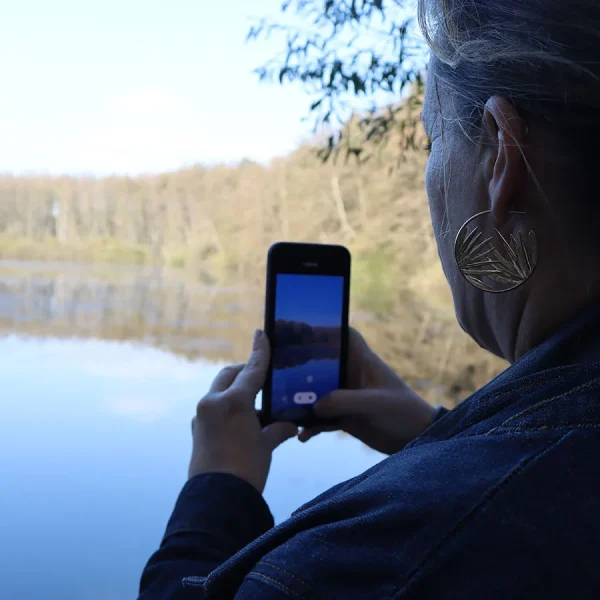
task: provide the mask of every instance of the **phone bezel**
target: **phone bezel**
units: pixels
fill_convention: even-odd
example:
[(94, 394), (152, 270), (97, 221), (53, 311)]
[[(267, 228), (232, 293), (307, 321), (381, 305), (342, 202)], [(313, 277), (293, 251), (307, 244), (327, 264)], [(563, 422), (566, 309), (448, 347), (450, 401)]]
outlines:
[[(351, 254), (344, 246), (334, 245), (281, 242), (271, 246), (268, 253), (266, 287), (265, 319), (264, 328), (269, 340), (273, 340), (275, 317), (276, 278), (278, 274), (326, 275), (343, 276), (344, 282), (344, 291), (342, 313), (340, 367), (339, 379), (341, 388), (346, 387), (347, 377), (348, 330), (350, 288)], [(272, 370), (270, 366), (262, 396), (261, 421), (265, 424), (272, 422)], [(324, 422), (316, 417), (310, 410), (308, 417), (295, 423), (301, 426), (309, 426)]]

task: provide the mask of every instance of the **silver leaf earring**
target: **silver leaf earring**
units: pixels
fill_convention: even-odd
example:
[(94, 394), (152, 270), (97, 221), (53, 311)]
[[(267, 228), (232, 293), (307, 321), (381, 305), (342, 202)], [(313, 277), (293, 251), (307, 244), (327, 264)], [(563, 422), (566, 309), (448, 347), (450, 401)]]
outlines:
[[(507, 292), (518, 288), (530, 278), (536, 268), (538, 260), (538, 246), (535, 232), (531, 229), (526, 235), (522, 230), (506, 237), (494, 226), (492, 236), (486, 237), (480, 227), (474, 221), (492, 213), (488, 210), (474, 215), (463, 224), (456, 237), (454, 251), (456, 262), (463, 277), (473, 286), (486, 292), (495, 293)], [(523, 212), (511, 212), (510, 215), (523, 215)]]

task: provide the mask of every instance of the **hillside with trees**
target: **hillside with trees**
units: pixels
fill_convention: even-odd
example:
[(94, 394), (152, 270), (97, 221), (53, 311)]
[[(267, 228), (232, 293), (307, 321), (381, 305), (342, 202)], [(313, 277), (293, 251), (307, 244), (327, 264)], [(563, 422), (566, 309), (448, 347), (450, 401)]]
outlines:
[[(247, 286), (257, 298), (262, 294), (266, 256), (269, 245), (278, 240), (308, 241), (345, 244), (353, 253), (352, 312), (371, 343), (410, 381), (444, 385), (444, 399), (457, 400), (503, 368), (504, 364), (481, 350), (461, 332), (455, 320), (449, 291), (439, 266), (424, 189), (425, 137), (416, 122), (408, 146), (390, 136), (387, 144), (374, 147), (371, 159), (360, 163), (353, 155), (323, 162), (317, 155), (318, 141), (265, 165), (245, 161), (235, 166), (194, 167), (171, 173), (136, 178), (0, 177), (0, 259), (40, 260), (153, 265), (208, 284)], [(404, 110), (420, 111), (418, 96)], [(242, 360), (246, 338), (241, 333), (238, 348)]]
[[(382, 261), (394, 258), (408, 242), (419, 256), (432, 250), (432, 239), (427, 223), (427, 210), (423, 188), (423, 171), (426, 159), (424, 136), (415, 128), (412, 149), (399, 158), (398, 149), (394, 143), (378, 149), (378, 155), (362, 165), (353, 157), (323, 163), (316, 155), (317, 146), (308, 144), (289, 156), (280, 158), (265, 166), (245, 160), (235, 166), (193, 167), (176, 172), (144, 177), (77, 178), (69, 177), (0, 177), (0, 257), (156, 264), (179, 268), (207, 267), (250, 276), (254, 270), (263, 270), (266, 247), (279, 239), (346, 243), (362, 255), (375, 256)], [(410, 241), (406, 239), (406, 231), (412, 232)]]

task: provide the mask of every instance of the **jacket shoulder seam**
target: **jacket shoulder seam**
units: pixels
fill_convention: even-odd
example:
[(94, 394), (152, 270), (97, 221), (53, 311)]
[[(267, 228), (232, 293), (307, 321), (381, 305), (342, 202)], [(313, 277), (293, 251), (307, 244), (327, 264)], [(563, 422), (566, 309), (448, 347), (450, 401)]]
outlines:
[[(527, 415), (532, 414), (551, 404), (570, 397), (576, 393), (585, 391), (600, 384), (600, 377), (596, 377), (587, 382), (576, 387), (564, 393), (542, 400), (510, 417), (497, 426), (491, 429), (486, 435), (494, 434), (495, 430), (509, 428), (509, 424), (514, 421)], [(512, 429), (521, 429), (517, 426), (513, 426)]]

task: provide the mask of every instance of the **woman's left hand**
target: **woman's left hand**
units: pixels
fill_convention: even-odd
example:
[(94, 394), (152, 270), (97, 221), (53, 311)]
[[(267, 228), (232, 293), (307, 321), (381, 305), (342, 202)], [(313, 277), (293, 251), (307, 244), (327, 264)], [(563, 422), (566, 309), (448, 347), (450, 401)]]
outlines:
[(266, 335), (258, 330), (255, 334), (252, 352), (246, 364), (225, 368), (217, 375), (207, 395), (198, 403), (196, 416), (192, 422), (193, 448), (189, 471), (189, 478), (208, 472), (223, 472), (235, 475), (247, 481), (262, 494), (267, 480), (273, 450), (286, 440), (297, 435), (297, 427), (290, 423), (274, 423), (262, 429), (255, 408), (255, 398), (264, 385), (270, 358), (270, 346)]

